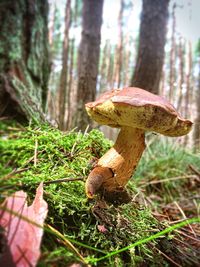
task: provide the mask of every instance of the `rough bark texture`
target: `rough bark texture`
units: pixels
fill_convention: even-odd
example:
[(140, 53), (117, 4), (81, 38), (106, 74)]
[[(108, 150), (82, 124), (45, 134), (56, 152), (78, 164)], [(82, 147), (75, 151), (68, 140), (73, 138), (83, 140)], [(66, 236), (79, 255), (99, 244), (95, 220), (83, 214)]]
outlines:
[(136, 65), (131, 83), (131, 85), (136, 87), (140, 87), (153, 93), (158, 94), (159, 90), (159, 84), (162, 72), (162, 68), (164, 59), (164, 48), (166, 36), (166, 26), (168, 18), (168, 8), (169, 0), (157, 0), (151, 1), (147, 0), (143, 0), (143, 7), (142, 11), (141, 20), (139, 42), (139, 47)]
[(78, 79), (77, 102), (77, 110), (74, 116), (75, 116), (74, 123), (73, 127), (78, 127), (78, 129), (85, 130), (90, 123), (91, 122), (86, 112), (84, 107), (85, 103), (93, 101), (95, 99), (96, 89), (96, 84), (98, 72), (98, 67), (99, 59), (101, 30), (102, 20), (103, 0), (83, 0), (83, 11), (82, 34), (81, 41), (79, 49), (78, 64)]
[(49, 72), (48, 49), (48, 34), (47, 25), (48, 5), (46, 0), (42, 1), (38, 0), (24, 0), (12, 1), (2, 0), (0, 4), (0, 81), (0, 116), (10, 116), (18, 120), (27, 119), (33, 119), (36, 121), (44, 120), (43, 110), (45, 106), (46, 101)]

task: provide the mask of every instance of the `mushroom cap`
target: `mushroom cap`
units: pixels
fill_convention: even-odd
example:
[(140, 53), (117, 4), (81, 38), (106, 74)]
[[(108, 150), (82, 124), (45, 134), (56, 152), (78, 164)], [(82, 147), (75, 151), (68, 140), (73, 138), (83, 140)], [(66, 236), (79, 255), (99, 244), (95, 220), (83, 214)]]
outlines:
[(95, 101), (85, 104), (87, 112), (92, 119), (98, 123), (103, 125), (107, 125), (114, 127), (120, 128), (126, 126), (143, 129), (143, 130), (157, 132), (167, 136), (181, 136), (186, 134), (190, 131), (193, 123), (189, 120), (181, 118), (174, 106), (170, 104), (167, 100), (160, 96), (151, 93), (145, 90), (139, 88), (133, 87), (128, 87), (123, 89), (116, 89), (106, 92)]

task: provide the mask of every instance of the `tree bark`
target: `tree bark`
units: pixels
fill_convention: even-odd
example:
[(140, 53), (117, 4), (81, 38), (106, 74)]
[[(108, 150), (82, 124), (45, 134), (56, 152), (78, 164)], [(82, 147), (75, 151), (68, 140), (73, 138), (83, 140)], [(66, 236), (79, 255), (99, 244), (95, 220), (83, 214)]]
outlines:
[(59, 90), (59, 129), (64, 130), (65, 130), (65, 122), (66, 102), (67, 89), (68, 73), (68, 61), (69, 35), (69, 31), (71, 19), (71, 0), (67, 0), (66, 4), (65, 13), (65, 28), (63, 44), (62, 64), (62, 68), (61, 72)]
[(79, 129), (84, 130), (91, 122), (85, 110), (85, 103), (89, 102), (94, 101), (96, 93), (96, 85), (98, 72), (98, 68), (100, 47), (101, 32), (102, 18), (103, 4), (103, 0), (83, 0), (83, 9), (82, 18), (83, 16), (81, 42), (79, 47), (78, 64), (78, 79), (77, 102), (77, 109), (74, 115), (74, 120), (73, 125)]
[(46, 0), (42, 1), (36, 0), (26, 0), (12, 1), (2, 0), (0, 4), (0, 56), (1, 60), (0, 65), (0, 116), (7, 116), (20, 121), (32, 119), (38, 122), (46, 120), (43, 113), (46, 103), (49, 73), (48, 40), (48, 30), (47, 26), (48, 22), (48, 4)]
[(169, 0), (157, 0), (151, 1), (147, 0), (143, 0), (143, 7), (142, 11), (141, 20), (139, 42), (139, 47), (135, 70), (132, 78), (131, 85), (145, 89), (153, 93), (158, 94), (159, 90), (159, 84), (161, 76), (163, 63), (164, 59), (164, 48), (166, 37), (166, 28), (168, 17), (168, 8)]

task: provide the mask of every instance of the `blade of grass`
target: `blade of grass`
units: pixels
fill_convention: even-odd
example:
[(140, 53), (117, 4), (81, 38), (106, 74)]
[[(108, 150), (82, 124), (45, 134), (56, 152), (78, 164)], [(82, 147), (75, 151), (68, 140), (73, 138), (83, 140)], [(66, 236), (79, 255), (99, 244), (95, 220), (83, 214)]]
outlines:
[(70, 241), (65, 238), (61, 233), (51, 226), (47, 224), (46, 223), (46, 227), (52, 231), (50, 232), (52, 232), (63, 241), (63, 244), (70, 250), (76, 254), (81, 261), (82, 263), (86, 264), (86, 261), (85, 260), (79, 252)]

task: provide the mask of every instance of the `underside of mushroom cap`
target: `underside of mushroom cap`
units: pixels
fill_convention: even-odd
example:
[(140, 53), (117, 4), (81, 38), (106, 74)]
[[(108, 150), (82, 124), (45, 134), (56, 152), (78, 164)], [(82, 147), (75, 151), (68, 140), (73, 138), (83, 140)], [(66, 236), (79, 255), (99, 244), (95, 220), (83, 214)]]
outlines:
[(165, 99), (159, 96), (153, 94), (145, 90), (138, 88), (133, 87), (129, 87), (121, 90), (119, 89), (109, 91), (102, 95), (100, 98), (93, 102), (86, 104), (86, 110), (93, 120), (103, 125), (108, 125), (112, 127), (117, 127), (128, 126), (142, 129), (146, 131), (151, 131), (160, 133), (167, 136), (179, 136), (187, 134), (191, 130), (192, 122), (188, 120), (181, 118), (175, 108)]

